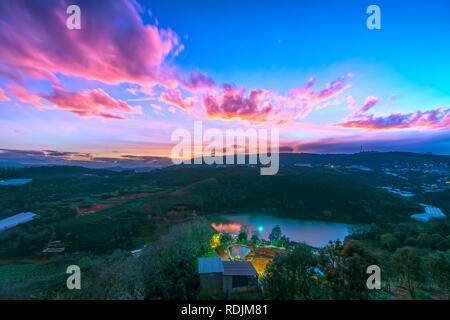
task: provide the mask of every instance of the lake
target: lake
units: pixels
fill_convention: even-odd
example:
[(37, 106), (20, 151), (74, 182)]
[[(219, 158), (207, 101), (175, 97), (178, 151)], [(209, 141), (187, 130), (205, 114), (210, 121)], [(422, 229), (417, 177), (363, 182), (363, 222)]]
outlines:
[(275, 225), (280, 225), (282, 234), (288, 237), (293, 241), (298, 242), (304, 242), (314, 247), (322, 247), (328, 244), (329, 240), (343, 240), (348, 235), (351, 225), (342, 223), (311, 221), (302, 220), (287, 218), (283, 218), (265, 214), (253, 214), (240, 214), (220, 215), (227, 222), (213, 223), (212, 226), (219, 232), (223, 232), (233, 234), (238, 234), (242, 226), (249, 228), (249, 238), (255, 230), (260, 238), (268, 240), (270, 232)]

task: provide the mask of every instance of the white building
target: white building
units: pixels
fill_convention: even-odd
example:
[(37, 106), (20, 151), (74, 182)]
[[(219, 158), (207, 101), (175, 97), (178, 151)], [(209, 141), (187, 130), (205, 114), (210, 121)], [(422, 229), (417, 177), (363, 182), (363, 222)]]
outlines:
[(34, 219), (37, 215), (31, 212), (23, 212), (7, 218), (0, 220), (0, 231), (2, 231), (11, 228), (15, 226), (29, 221)]
[(422, 205), (425, 206), (425, 213), (411, 215), (411, 218), (418, 221), (426, 222), (434, 218), (444, 218), (445, 216), (441, 209), (436, 207), (427, 205)]

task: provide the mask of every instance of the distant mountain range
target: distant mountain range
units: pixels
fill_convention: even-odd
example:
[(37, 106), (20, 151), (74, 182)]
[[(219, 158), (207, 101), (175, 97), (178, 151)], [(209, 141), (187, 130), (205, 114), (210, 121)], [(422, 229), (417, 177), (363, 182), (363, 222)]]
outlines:
[[(280, 166), (309, 166), (325, 165), (329, 164), (334, 165), (340, 165), (344, 166), (349, 165), (359, 165), (371, 168), (378, 168), (387, 165), (403, 164), (408, 163), (411, 165), (422, 163), (436, 164), (443, 163), (450, 165), (450, 156), (446, 155), (439, 155), (403, 152), (359, 152), (361, 153), (347, 154), (325, 154), (303, 153), (279, 153), (279, 160)], [(249, 156), (245, 154), (245, 164), (249, 164)], [(237, 157), (235, 154), (233, 163), (237, 163)], [(225, 156), (222, 161), (225, 165)]]
[(372, 168), (376, 168), (385, 165), (391, 165), (397, 163), (408, 163), (412, 164), (419, 163), (445, 163), (450, 164), (450, 156), (446, 155), (439, 155), (403, 152), (359, 152), (361, 153), (349, 154), (309, 154), (305, 153), (293, 154), (280, 154), (280, 163), (286, 165), (293, 165), (301, 163), (309, 163), (312, 165), (328, 164), (329, 163), (335, 165), (349, 165), (358, 164)]
[(41, 151), (13, 150), (9, 149), (0, 149), (0, 167), (18, 167), (63, 165), (66, 166), (77, 166), (95, 169), (108, 169), (118, 171), (129, 169), (134, 169), (137, 171), (150, 171), (155, 169), (169, 166), (173, 164), (170, 158), (164, 157), (146, 156), (120, 155), (120, 157), (97, 157), (88, 153), (62, 152), (49, 150)]
[[(123, 155), (119, 158), (95, 157), (88, 154), (83, 154), (84, 160), (73, 160), (69, 157), (74, 153), (66, 153), (50, 151), (27, 151), (0, 149), (0, 167), (17, 167), (59, 165), (78, 166), (96, 169), (107, 169), (117, 171), (129, 169), (133, 169), (137, 171), (149, 171), (174, 165), (169, 157), (139, 156)], [(309, 165), (313, 166), (330, 164), (335, 165), (360, 165), (372, 168), (377, 168), (384, 165), (392, 165), (398, 163), (445, 163), (450, 165), (450, 156), (446, 155), (423, 154), (419, 153), (403, 152), (362, 152), (351, 154), (324, 154), (302, 153), (280, 153), (279, 160), (281, 166), (300, 165)], [(245, 154), (245, 164), (249, 164), (249, 156)], [(237, 163), (237, 159), (234, 155), (234, 163)], [(226, 162), (224, 156), (223, 163)]]

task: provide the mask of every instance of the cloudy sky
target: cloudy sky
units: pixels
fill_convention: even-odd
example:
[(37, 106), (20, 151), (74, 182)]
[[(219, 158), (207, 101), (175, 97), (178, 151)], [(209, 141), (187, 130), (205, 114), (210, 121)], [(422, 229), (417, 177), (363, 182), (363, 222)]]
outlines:
[[(427, 152), (450, 154), (450, 26), (448, 19), (450, 4), (448, 0), (422, 1), (328, 1), (324, 0), (310, 1), (135, 1), (131, 0), (97, 1), (39, 1), (1, 0), (0, 5), (0, 149), (60, 152), (65, 157), (82, 159), (86, 154), (98, 157), (168, 156), (173, 145), (169, 138), (175, 129), (183, 128), (192, 131), (194, 120), (201, 119), (205, 128), (279, 128), (282, 149), (300, 152), (359, 152), (361, 144), (366, 150)], [(381, 10), (381, 30), (368, 30), (366, 7), (376, 2)], [(68, 30), (66, 8), (73, 3), (81, 8), (81, 30)]]

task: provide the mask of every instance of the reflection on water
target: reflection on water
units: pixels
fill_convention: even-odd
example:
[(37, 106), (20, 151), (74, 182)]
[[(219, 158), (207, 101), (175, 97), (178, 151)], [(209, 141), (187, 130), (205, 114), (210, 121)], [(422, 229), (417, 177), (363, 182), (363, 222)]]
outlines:
[(240, 230), (242, 225), (237, 223), (219, 223), (217, 224), (213, 222), (212, 224), (211, 224), (214, 229), (219, 232), (222, 233), (238, 234)]
[(343, 240), (348, 233), (348, 229), (350, 225), (341, 223), (308, 221), (286, 218), (282, 218), (264, 214), (238, 214), (236, 215), (221, 215), (230, 223), (213, 223), (212, 227), (219, 232), (224, 233), (228, 233), (237, 235), (243, 226), (247, 227), (249, 231), (249, 237), (253, 232), (257, 232), (260, 238), (268, 240), (270, 232), (275, 225), (280, 225), (282, 234), (288, 236), (292, 241), (303, 242), (315, 247), (320, 247), (324, 246), (331, 240)]
[(249, 250), (248, 248), (244, 246), (234, 245), (229, 247), (229, 250), (231, 257), (236, 258), (241, 258), (241, 259), (246, 255)]

